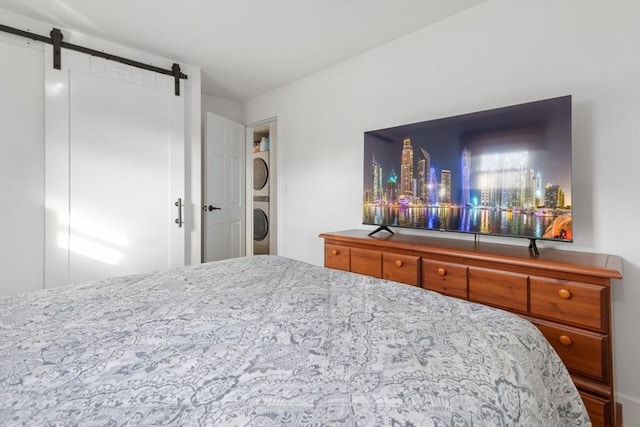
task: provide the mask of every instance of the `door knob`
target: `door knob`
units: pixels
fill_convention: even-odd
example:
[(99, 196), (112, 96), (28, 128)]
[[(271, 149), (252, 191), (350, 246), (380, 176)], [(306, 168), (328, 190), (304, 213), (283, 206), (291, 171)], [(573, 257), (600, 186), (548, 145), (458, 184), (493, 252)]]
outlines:
[(207, 211), (212, 212), (210, 211), (217, 210), (221, 210), (221, 208), (220, 207), (216, 207), (211, 205), (204, 205), (202, 209), (206, 212)]

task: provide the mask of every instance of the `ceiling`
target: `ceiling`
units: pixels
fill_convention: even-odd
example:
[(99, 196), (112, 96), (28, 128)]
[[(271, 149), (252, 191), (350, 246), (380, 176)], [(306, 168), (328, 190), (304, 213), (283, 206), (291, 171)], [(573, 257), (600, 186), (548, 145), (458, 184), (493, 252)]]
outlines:
[(240, 102), (257, 96), (422, 28), (478, 4), (484, 0), (0, 0), (0, 9), (49, 23), (63, 30), (72, 30), (168, 58), (179, 63), (195, 65), (202, 69), (202, 91), (206, 94)]

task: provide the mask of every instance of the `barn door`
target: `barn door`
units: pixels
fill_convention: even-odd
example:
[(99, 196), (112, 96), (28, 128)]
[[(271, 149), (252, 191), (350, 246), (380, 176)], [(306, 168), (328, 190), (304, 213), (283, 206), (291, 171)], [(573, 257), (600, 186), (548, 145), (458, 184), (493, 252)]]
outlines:
[(184, 228), (175, 222), (181, 215), (181, 201), (184, 197), (184, 96), (174, 96), (174, 78), (62, 49), (62, 70), (53, 70), (51, 46), (45, 46), (46, 169), (45, 272), (45, 287), (128, 274), (148, 272), (184, 264), (185, 242)]

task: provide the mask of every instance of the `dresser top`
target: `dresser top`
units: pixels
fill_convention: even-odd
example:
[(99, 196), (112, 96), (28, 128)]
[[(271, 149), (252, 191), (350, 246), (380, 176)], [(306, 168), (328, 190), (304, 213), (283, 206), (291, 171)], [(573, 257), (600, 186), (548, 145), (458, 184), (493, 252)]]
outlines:
[(622, 279), (622, 261), (620, 257), (612, 255), (547, 248), (540, 248), (538, 257), (528, 247), (528, 242), (522, 238), (522, 245), (488, 243), (462, 239), (430, 237), (406, 234), (392, 234), (382, 231), (372, 236), (368, 236), (369, 230), (354, 229), (342, 231), (322, 233), (319, 237), (334, 243), (348, 243), (383, 249), (436, 254), (451, 256), (482, 261), (499, 262), (526, 267), (557, 270), (613, 279)]

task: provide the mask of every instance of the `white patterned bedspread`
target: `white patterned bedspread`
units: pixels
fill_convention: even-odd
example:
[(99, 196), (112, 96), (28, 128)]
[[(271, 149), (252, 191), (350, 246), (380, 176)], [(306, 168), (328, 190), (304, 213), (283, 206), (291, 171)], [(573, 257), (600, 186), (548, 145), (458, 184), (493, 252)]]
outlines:
[(129, 276), (35, 292), (0, 300), (0, 425), (43, 425), (326, 426), (541, 426), (590, 425), (581, 400), (563, 364), (536, 328), (514, 315), (401, 284), (315, 266), (272, 255), (223, 261), (147, 275)]

